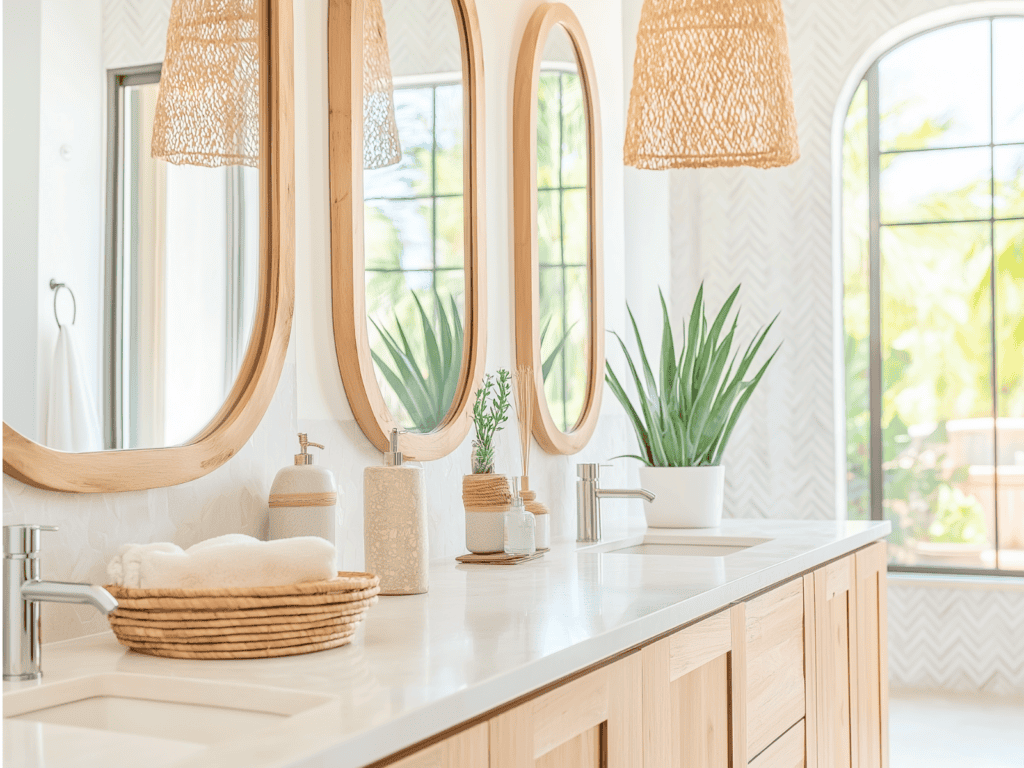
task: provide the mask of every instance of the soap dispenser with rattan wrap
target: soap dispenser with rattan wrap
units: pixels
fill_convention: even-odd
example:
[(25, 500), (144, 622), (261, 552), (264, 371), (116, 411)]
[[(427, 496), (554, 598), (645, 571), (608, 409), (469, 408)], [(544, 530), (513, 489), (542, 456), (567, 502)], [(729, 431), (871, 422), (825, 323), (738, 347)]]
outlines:
[(322, 445), (309, 442), (305, 433), (299, 433), (300, 452), (294, 456), (294, 464), (279, 471), (272, 485), (269, 502), (269, 535), (271, 539), (277, 539), (301, 536), (319, 536), (336, 545), (336, 524), (335, 519), (338, 494), (337, 486), (333, 473), (327, 468), (314, 464), (314, 456), (307, 451), (311, 447), (323, 449)]
[(365, 570), (380, 577), (380, 595), (396, 595), (419, 594), (427, 592), (429, 555), (423, 469), (405, 464), (398, 445), (398, 429), (391, 431), (389, 451), (384, 454), (384, 466), (372, 466), (365, 469), (364, 480), (364, 536)]

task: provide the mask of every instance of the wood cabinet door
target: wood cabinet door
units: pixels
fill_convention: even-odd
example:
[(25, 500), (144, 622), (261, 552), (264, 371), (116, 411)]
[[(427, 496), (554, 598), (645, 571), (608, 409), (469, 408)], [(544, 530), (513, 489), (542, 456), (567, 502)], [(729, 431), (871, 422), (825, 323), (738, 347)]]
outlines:
[(433, 745), (425, 748), (393, 764), (392, 768), (485, 768), (488, 760), (488, 723), (481, 723)]
[(854, 624), (854, 557), (849, 556), (822, 567), (806, 578), (811, 580), (813, 592), (813, 649), (807, 654), (814, 672), (808, 672), (809, 677), (813, 677), (815, 702), (813, 715), (808, 721), (809, 728), (813, 724), (816, 732), (808, 734), (809, 747), (814, 741), (818, 768), (852, 768), (856, 764), (853, 760), (851, 686), (856, 680), (856, 662), (853, 650), (856, 644)]
[(805, 589), (813, 590), (813, 597), (806, 609), (814, 618), (806, 649), (808, 697), (806, 720), (809, 765), (813, 768), (888, 768), (888, 684), (886, 628), (886, 544), (878, 542), (819, 569), (805, 578)]
[(747, 765), (746, 756), (745, 605), (739, 604), (683, 629), (642, 649), (644, 683), (643, 692), (644, 768), (736, 768)]
[(855, 768), (888, 768), (888, 694), (886, 596), (887, 564), (887, 551), (885, 542), (878, 542), (854, 553), (855, 586), (855, 630), (856, 683), (853, 687), (854, 713), (853, 719)]
[(490, 748), (490, 768), (642, 768), (642, 666), (640, 653), (636, 653), (570, 682), (489, 720)]
[(752, 765), (756, 757), (805, 717), (804, 635), (804, 585), (802, 579), (795, 579), (747, 602), (746, 607), (746, 637), (747, 753)]

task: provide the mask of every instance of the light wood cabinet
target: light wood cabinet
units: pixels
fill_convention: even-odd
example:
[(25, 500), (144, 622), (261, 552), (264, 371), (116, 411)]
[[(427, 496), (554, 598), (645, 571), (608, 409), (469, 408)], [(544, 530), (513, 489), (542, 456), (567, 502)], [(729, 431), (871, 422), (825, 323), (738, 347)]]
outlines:
[(394, 764), (397, 768), (707, 768), (888, 768), (886, 608), (886, 548), (881, 541), (656, 640), (634, 652), (514, 706), (487, 721), (430, 746)]
[(642, 696), (643, 671), (641, 654), (637, 653), (596, 670), (497, 716), (489, 721), (490, 751), (490, 768), (638, 768), (642, 767)]
[(813, 627), (808, 643), (808, 675), (814, 694), (813, 706), (809, 700), (807, 721), (808, 764), (820, 768), (885, 768), (888, 764), (887, 705), (888, 695), (886, 631), (886, 544), (879, 542), (821, 568), (805, 578), (805, 585), (814, 592), (806, 615), (813, 615)]
[(751, 600), (746, 605), (747, 753), (753, 765), (755, 758), (805, 717), (805, 694), (804, 587), (802, 579), (795, 579)]
[(746, 708), (744, 604), (738, 604), (643, 648), (643, 696), (644, 764), (645, 768), (727, 768), (746, 764), (746, 734), (744, 713)]
[(393, 768), (484, 768), (487, 764), (489, 751), (487, 723), (482, 723), (417, 752), (410, 756), (393, 764)]
[(885, 543), (879, 542), (857, 552), (854, 557), (855, 588), (855, 636), (856, 684), (853, 688), (853, 715), (855, 768), (888, 768), (888, 691), (886, 599), (887, 556)]

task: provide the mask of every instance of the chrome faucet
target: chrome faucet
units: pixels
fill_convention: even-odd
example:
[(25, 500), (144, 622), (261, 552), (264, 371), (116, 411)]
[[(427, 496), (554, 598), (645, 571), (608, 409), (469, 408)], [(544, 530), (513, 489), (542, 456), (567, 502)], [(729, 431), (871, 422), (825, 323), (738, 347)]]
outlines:
[(605, 498), (641, 498), (653, 503), (656, 495), (644, 489), (600, 489), (599, 484), (600, 464), (577, 464), (577, 543), (591, 543), (600, 541), (602, 534), (601, 530), (600, 499)]
[(116, 599), (104, 588), (90, 584), (41, 581), (39, 558), (41, 531), (56, 531), (57, 527), (25, 524), (3, 526), (4, 565), (3, 620), (4, 655), (3, 662), (3, 680), (33, 680), (41, 677), (40, 602), (59, 602), (92, 605), (107, 615), (118, 607)]

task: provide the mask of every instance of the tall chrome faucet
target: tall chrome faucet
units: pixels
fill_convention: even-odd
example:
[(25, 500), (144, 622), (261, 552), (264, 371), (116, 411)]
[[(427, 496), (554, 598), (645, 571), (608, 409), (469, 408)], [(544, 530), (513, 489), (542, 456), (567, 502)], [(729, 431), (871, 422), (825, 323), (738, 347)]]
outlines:
[(107, 615), (118, 607), (117, 601), (106, 589), (90, 584), (40, 581), (39, 551), (42, 531), (56, 531), (57, 527), (28, 524), (3, 526), (4, 567), (3, 602), (3, 635), (4, 641), (3, 680), (30, 680), (41, 678), (41, 642), (40, 638), (41, 602), (60, 602), (92, 605)]
[(599, 484), (600, 465), (594, 463), (577, 465), (577, 543), (591, 543), (600, 541), (602, 533), (601, 529), (600, 500), (604, 498), (641, 498), (653, 503), (656, 495), (644, 489), (600, 489)]

